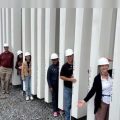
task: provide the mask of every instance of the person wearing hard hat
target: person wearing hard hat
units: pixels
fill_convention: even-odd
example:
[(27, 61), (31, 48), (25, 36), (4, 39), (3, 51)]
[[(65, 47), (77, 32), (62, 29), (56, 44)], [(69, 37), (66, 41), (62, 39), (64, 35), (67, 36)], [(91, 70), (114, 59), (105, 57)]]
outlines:
[(23, 81), (21, 76), (21, 72), (23, 60), (23, 52), (20, 50), (18, 50), (17, 53), (17, 59), (15, 67), (17, 70), (17, 75), (19, 76), (21, 83), (21, 89), (23, 92)]
[(60, 78), (64, 81), (64, 106), (65, 116), (65, 120), (70, 120), (70, 116), (71, 118), (70, 113), (71, 108), (72, 96), (72, 84), (76, 82), (76, 80), (73, 75), (73, 54), (74, 54), (72, 49), (67, 49), (65, 53), (66, 58), (67, 62), (62, 66), (60, 74)]
[(58, 55), (56, 53), (52, 53), (51, 55), (51, 59), (52, 63), (49, 67), (47, 73), (47, 79), (49, 88), (52, 94), (52, 100), (53, 112), (53, 116), (56, 117), (58, 116), (58, 110), (59, 112), (58, 105), (58, 86), (59, 72), (59, 64)]
[(83, 99), (85, 100), (80, 100), (78, 103), (78, 107), (80, 107), (80, 108), (84, 106), (86, 102), (88, 102), (93, 96), (95, 93), (94, 106), (95, 120), (108, 120), (109, 114), (109, 107), (111, 99), (112, 91), (112, 70), (109, 70), (109, 62), (112, 60), (103, 57), (98, 60), (98, 68), (100, 72), (94, 79), (93, 85), (92, 87), (85, 98)]
[(25, 62), (22, 63), (22, 70), (21, 72), (22, 78), (23, 81), (24, 79), (25, 85), (26, 99), (26, 101), (31, 100), (33, 100), (33, 97), (31, 93), (31, 54), (28, 52), (26, 52), (25, 55)]
[(0, 72), (1, 82), (2, 94), (9, 94), (9, 88), (10, 80), (12, 76), (13, 67), (14, 63), (14, 57), (13, 53), (9, 51), (9, 45), (6, 43), (4, 43), (4, 52), (0, 54), (0, 64), (1, 68), (0, 66)]

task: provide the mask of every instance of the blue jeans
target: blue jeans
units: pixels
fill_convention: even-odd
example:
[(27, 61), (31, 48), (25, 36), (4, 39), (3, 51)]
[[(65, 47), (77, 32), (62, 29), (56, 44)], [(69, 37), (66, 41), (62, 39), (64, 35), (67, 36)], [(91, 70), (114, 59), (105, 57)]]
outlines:
[(25, 79), (25, 84), (26, 96), (31, 96), (31, 76), (26, 76)]
[(23, 92), (23, 81), (21, 75), (19, 76), (21, 83), (21, 89)]
[(72, 97), (72, 88), (69, 88), (64, 86), (64, 104), (65, 116), (65, 120), (70, 120), (71, 115), (70, 114), (71, 107)]

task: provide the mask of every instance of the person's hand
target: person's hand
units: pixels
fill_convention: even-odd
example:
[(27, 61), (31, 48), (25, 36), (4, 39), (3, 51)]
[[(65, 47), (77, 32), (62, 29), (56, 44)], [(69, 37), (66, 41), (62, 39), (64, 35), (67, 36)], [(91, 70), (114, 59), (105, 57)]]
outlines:
[(53, 88), (51, 87), (49, 88), (51, 92), (53, 92)]
[(78, 103), (78, 107), (80, 108), (84, 106), (86, 102), (83, 100), (79, 100)]
[(109, 58), (107, 58), (109, 62), (112, 62), (113, 60)]
[(73, 77), (72, 78), (71, 76), (70, 81), (74, 83), (76, 82), (76, 79)]
[(19, 69), (22, 69), (22, 66), (20, 66)]

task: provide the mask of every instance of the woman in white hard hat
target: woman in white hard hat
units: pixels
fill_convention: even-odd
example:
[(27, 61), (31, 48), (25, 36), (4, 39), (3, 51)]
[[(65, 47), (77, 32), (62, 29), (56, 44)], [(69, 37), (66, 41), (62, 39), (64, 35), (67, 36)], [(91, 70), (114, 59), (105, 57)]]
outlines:
[(23, 62), (22, 67), (22, 80), (26, 81), (25, 82), (25, 86), (26, 96), (26, 101), (30, 100), (28, 99), (33, 100), (33, 97), (31, 93), (31, 54), (28, 52), (26, 52), (25, 55), (25, 62)]
[(52, 95), (52, 100), (53, 112), (53, 116), (56, 117), (58, 116), (58, 110), (59, 112), (58, 105), (58, 86), (59, 72), (59, 64), (58, 55), (56, 53), (52, 53), (51, 56), (52, 65), (49, 66), (47, 73), (47, 79), (50, 91), (51, 91)]
[(80, 107), (84, 106), (87, 101), (92, 98), (95, 93), (96, 93), (94, 101), (94, 106), (95, 120), (108, 120), (109, 114), (109, 107), (111, 99), (112, 89), (112, 70), (109, 70), (109, 64), (110, 58), (109, 60), (106, 58), (103, 57), (99, 59), (98, 63), (98, 67), (100, 72), (94, 79), (93, 85), (91, 89), (88, 93), (86, 97), (85, 96), (84, 100), (80, 100), (78, 103), (78, 107)]
[(18, 50), (17, 53), (17, 59), (15, 67), (17, 70), (17, 74), (20, 78), (21, 84), (21, 89), (23, 92), (23, 81), (21, 76), (21, 72), (23, 60), (23, 52), (20, 50)]

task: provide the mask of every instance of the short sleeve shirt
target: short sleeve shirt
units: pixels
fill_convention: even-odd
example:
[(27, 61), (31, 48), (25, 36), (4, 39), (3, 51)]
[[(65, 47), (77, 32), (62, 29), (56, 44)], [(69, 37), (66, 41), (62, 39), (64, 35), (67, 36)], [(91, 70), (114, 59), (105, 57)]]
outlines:
[[(62, 67), (61, 69), (60, 76), (64, 76), (70, 78), (73, 76), (73, 65), (71, 64), (65, 63)], [(72, 82), (70, 81), (64, 81), (64, 86), (70, 88), (72, 88)]]

